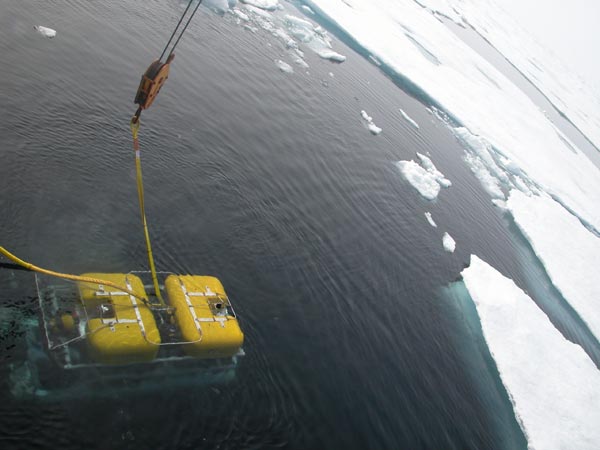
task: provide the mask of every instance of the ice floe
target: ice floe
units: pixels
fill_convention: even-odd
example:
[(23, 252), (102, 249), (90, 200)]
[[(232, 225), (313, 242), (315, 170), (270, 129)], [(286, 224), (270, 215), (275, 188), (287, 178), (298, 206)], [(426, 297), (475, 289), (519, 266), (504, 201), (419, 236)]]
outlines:
[(517, 225), (528, 240), (537, 256), (544, 266), (553, 284), (581, 318), (595, 336), (600, 342), (600, 280), (599, 276), (600, 264), (600, 239), (585, 228), (580, 221), (555, 201), (546, 195), (527, 195), (517, 190), (512, 190), (507, 205)]
[(404, 118), (406, 120), (413, 126), (418, 129), (419, 127), (419, 126), (416, 121), (415, 121), (410, 117), (408, 115), (403, 109), (399, 109), (400, 112)]
[(372, 134), (377, 135), (381, 133), (382, 129), (374, 124), (372, 117), (367, 114), (365, 110), (361, 110), (361, 115), (367, 126), (369, 130)]
[[(365, 55), (374, 55), (382, 64), (383, 70), (391, 71), (409, 82), (415, 95), (434, 100), (449, 116), (454, 124), (458, 123), (473, 135), (481, 138), (493, 149), (498, 159), (502, 157), (525, 175), (521, 179), (557, 198), (591, 227), (600, 231), (600, 171), (582, 152), (574, 153), (557, 134), (553, 125), (528, 96), (475, 51), (462, 41), (432, 13), (435, 6), (424, 8), (412, 0), (351, 0), (351, 6), (345, 3), (322, 0), (305, 0), (315, 13), (350, 36)], [(493, 189), (494, 195), (499, 196), (499, 190)], [(497, 175), (485, 165), (492, 176)], [(465, 3), (472, 4), (473, 0), (465, 0)]]
[(462, 272), (464, 282), (475, 305), (479, 316), (484, 337), (512, 405), (516, 418), (528, 441), (528, 449), (596, 449), (600, 439), (600, 372), (581, 347), (565, 339), (533, 301), (509, 279), (473, 254), (470, 266)]
[(432, 200), (436, 199), (440, 191), (440, 187), (448, 187), (452, 184), (434, 165), (430, 158), (417, 152), (420, 164), (413, 160), (407, 161), (398, 161), (396, 164), (403, 176), (425, 199)]
[(451, 253), (455, 251), (456, 245), (456, 244), (455, 240), (451, 237), (449, 233), (445, 232), (442, 239), (443, 246), (444, 250)]
[(432, 217), (432, 215), (430, 212), (426, 212), (424, 213), (427, 220), (431, 226), (437, 228), (437, 224), (435, 222)]
[(597, 113), (600, 109), (600, 93), (592, 89), (560, 61), (556, 58), (553, 53), (539, 44), (527, 31), (520, 27), (503, 7), (501, 2), (486, 0), (418, 0), (421, 4), (430, 10), (452, 18), (457, 23), (466, 22), (478, 32), (520, 71), (571, 121), (600, 149), (600, 117)]
[(56, 35), (56, 30), (42, 26), (34, 26), (33, 28), (40, 34), (45, 37), (50, 39), (55, 37)]

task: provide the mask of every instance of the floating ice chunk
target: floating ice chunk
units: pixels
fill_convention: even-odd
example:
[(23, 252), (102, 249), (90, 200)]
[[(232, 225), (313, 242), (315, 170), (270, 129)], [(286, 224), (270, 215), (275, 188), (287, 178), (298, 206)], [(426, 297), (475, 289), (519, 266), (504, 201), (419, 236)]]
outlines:
[(57, 32), (53, 29), (42, 26), (34, 26), (33, 28), (39, 33), (43, 36), (50, 39), (55, 37)]
[(492, 198), (499, 199), (504, 199), (505, 197), (498, 180), (492, 175), (479, 157), (470, 153), (465, 153), (464, 159), (468, 166), (484, 188)]
[(398, 161), (396, 164), (404, 177), (425, 199), (432, 200), (436, 199), (440, 190), (440, 186), (433, 175), (426, 170), (413, 160), (408, 161)]
[(279, 28), (278, 28), (273, 31), (273, 35), (279, 38), (285, 44), (287, 48), (297, 48), (297, 44), (283, 29)]
[(313, 25), (309, 21), (290, 15), (284, 15), (284, 22), (287, 28), (292, 35), (297, 39), (305, 43), (309, 42), (315, 38), (315, 34)]
[(306, 13), (313, 15), (314, 15), (314, 12), (310, 7), (306, 5), (302, 5), (301, 9)]
[(492, 199), (492, 204), (493, 204), (498, 208), (504, 210), (505, 210), (508, 208), (506, 203), (504, 200), (498, 199)]
[(290, 74), (294, 72), (293, 67), (291, 66), (287, 63), (281, 60), (277, 60), (276, 63), (277, 66), (282, 72)]
[(380, 60), (378, 59), (373, 55), (369, 55), (368, 57), (376, 66), (380, 67), (382, 64)]
[(509, 279), (503, 276), (492, 267), (473, 255), (470, 266), (462, 272), (464, 282), (475, 305), (479, 316), (484, 337), (512, 405), (517, 420), (528, 440), (528, 449), (596, 449), (600, 438), (600, 372), (581, 347), (565, 339), (533, 301)]
[(426, 212), (424, 213), (427, 220), (431, 226), (437, 228), (437, 225), (433, 219), (431, 214), (430, 212)]
[(322, 48), (324, 49), (320, 49), (316, 50), (316, 53), (322, 58), (331, 60), (331, 61), (340, 63), (345, 61), (346, 60), (346, 56), (340, 54), (332, 50), (327, 48)]
[(404, 118), (406, 120), (412, 125), (416, 128), (419, 129), (419, 125), (411, 118), (408, 115), (404, 110), (400, 109), (399, 110)]
[(439, 193), (441, 187), (447, 188), (452, 184), (435, 166), (429, 157), (419, 153), (416, 153), (420, 161), (420, 165), (413, 161), (400, 161), (396, 163), (401, 172), (407, 180), (425, 198), (429, 200), (434, 200)]
[(264, 10), (271, 11), (277, 10), (279, 7), (278, 0), (241, 0), (241, 2)]
[(454, 251), (456, 247), (456, 243), (454, 239), (446, 232), (445, 232), (442, 239), (443, 246), (444, 250), (451, 253), (454, 252)]
[(243, 21), (248, 21), (250, 20), (249, 16), (240, 10), (236, 8), (232, 10), (233, 14)]
[(381, 133), (382, 129), (376, 126), (373, 122), (372, 117), (371, 117), (363, 110), (361, 110), (361, 115), (362, 117), (365, 121), (366, 122), (369, 129), (372, 134), (377, 135)]
[(600, 280), (598, 276), (600, 265), (600, 239), (586, 229), (576, 217), (547, 195), (537, 196), (529, 196), (517, 190), (512, 190), (507, 204), (518, 226), (530, 243), (534, 251), (544, 266), (552, 282), (600, 342)]
[(261, 17), (265, 19), (270, 19), (272, 18), (272, 14), (268, 11), (257, 7), (252, 5), (253, 4), (244, 4), (244, 8), (248, 11), (251, 12), (257, 16)]
[(421, 161), (421, 165), (430, 173), (431, 173), (439, 184), (443, 187), (449, 187), (452, 185), (451, 181), (445, 178), (444, 174), (439, 171), (433, 163), (430, 158), (422, 154), (417, 152), (417, 155)]
[(329, 72), (329, 76), (332, 78), (336, 77), (335, 76), (333, 72)]
[(303, 59), (301, 57), (297, 56), (294, 60), (295, 63), (300, 66), (306, 69), (307, 68), (309, 68), (309, 64)]
[[(508, 183), (509, 180), (503, 168), (499, 167), (494, 158), (495, 152), (487, 140), (470, 132), (467, 128), (463, 127), (452, 128), (453, 133), (470, 149), (473, 154), (480, 158), (483, 164), (491, 174), (499, 179), (503, 182)], [(499, 156), (499, 159), (503, 161), (503, 166), (505, 170), (511, 161), (506, 158)], [(517, 169), (517, 168), (514, 164), (512, 168)]]

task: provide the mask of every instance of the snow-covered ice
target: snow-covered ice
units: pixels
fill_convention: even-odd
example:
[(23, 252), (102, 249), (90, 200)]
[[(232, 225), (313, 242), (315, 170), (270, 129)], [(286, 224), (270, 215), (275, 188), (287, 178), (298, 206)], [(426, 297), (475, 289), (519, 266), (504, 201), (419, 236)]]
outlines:
[(433, 12), (438, 12), (451, 18), (458, 23), (466, 21), (532, 82), (550, 101), (558, 109), (600, 149), (600, 117), (597, 113), (600, 109), (600, 94), (589, 87), (586, 83), (573, 73), (549, 50), (540, 45), (528, 32), (519, 26), (507, 10), (503, 8), (502, 2), (490, 0), (419, 0), (419, 2)]
[(528, 448), (548, 450), (559, 449), (597, 449), (600, 436), (600, 372), (581, 347), (565, 339), (533, 301), (509, 279), (473, 254), (470, 266), (462, 272), (464, 282), (476, 306), (485, 340), (495, 363), (514, 410), (515, 415), (528, 441)]
[(403, 109), (399, 109), (400, 112), (404, 118), (406, 120), (413, 126), (418, 129), (419, 127), (419, 126), (416, 121), (413, 120)]
[(381, 133), (382, 129), (374, 124), (372, 117), (367, 114), (365, 110), (361, 110), (361, 115), (367, 125), (367, 126), (369, 130), (372, 134), (377, 135)]
[(276, 63), (277, 66), (282, 72), (290, 74), (294, 72), (293, 67), (287, 63), (281, 60), (277, 60)]
[(427, 220), (432, 227), (436, 227), (437, 229), (437, 225), (435, 222), (432, 217), (432, 215), (430, 212), (426, 212), (424, 213)]
[(553, 284), (586, 324), (600, 342), (600, 239), (585, 228), (578, 219), (571, 214), (558, 203), (546, 195), (537, 196), (533, 195), (529, 196), (517, 190), (512, 190), (507, 205), (517, 225), (528, 240), (537, 256), (543, 264)]
[[(531, 99), (480, 55), (461, 40), (432, 13), (433, 8), (424, 8), (412, 0), (351, 0), (351, 7), (347, 3), (324, 0), (306, 0), (312, 10), (351, 36), (367, 55), (374, 55), (387, 70), (392, 70), (412, 83), (417, 96), (420, 92), (436, 101), (445, 112), (473, 135), (483, 138), (498, 155), (506, 158), (540, 189), (557, 198), (589, 225), (600, 231), (600, 170), (581, 152), (574, 153), (556, 132), (554, 126)], [(458, 0), (437, 1), (442, 6), (451, 1), (458, 4)], [(509, 34), (512, 28), (503, 31)], [(473, 0), (465, 0), (470, 5)]]
[(408, 161), (398, 161), (396, 164), (403, 176), (425, 199), (432, 200), (436, 199), (440, 191), (440, 187), (449, 187), (451, 183), (435, 166), (429, 157), (418, 153), (417, 154), (420, 164), (412, 160)]
[(456, 244), (455, 240), (451, 237), (449, 233), (445, 232), (442, 239), (443, 246), (444, 250), (451, 253), (455, 251), (456, 245)]
[(34, 26), (34, 28), (38, 33), (47, 38), (54, 38), (56, 35), (56, 30), (42, 26)]

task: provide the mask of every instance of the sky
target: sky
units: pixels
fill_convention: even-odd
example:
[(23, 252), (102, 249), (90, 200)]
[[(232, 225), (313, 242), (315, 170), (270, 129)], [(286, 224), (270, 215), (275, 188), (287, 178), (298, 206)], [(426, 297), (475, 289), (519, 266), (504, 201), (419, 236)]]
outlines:
[(600, 0), (495, 0), (499, 5), (513, 16), (518, 23), (529, 31), (538, 42), (551, 50), (590, 86), (594, 87), (596, 91), (600, 92), (600, 60), (598, 56), (600, 47)]

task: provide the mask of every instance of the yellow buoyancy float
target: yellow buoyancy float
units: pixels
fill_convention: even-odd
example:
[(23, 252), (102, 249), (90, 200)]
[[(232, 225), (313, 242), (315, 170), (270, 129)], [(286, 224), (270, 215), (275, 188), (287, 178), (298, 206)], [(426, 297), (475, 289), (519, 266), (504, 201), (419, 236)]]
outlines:
[(147, 307), (147, 296), (140, 278), (132, 274), (108, 273), (89, 273), (82, 276), (102, 279), (127, 288), (136, 295), (135, 296), (108, 286), (83, 282), (78, 282), (81, 300), (88, 316), (87, 326), (88, 330), (87, 343), (91, 358), (97, 363), (108, 364), (122, 364), (149, 361), (156, 357), (161, 341), (160, 334), (151, 310)]
[(175, 319), (182, 334), (183, 341), (189, 342), (182, 347), (188, 355), (200, 358), (213, 358), (230, 357), (236, 354), (242, 346), (244, 337), (227, 296), (221, 283), (217, 278), (209, 276), (185, 275), (169, 275), (165, 281), (165, 287), (169, 300), (170, 305), (175, 308)]

